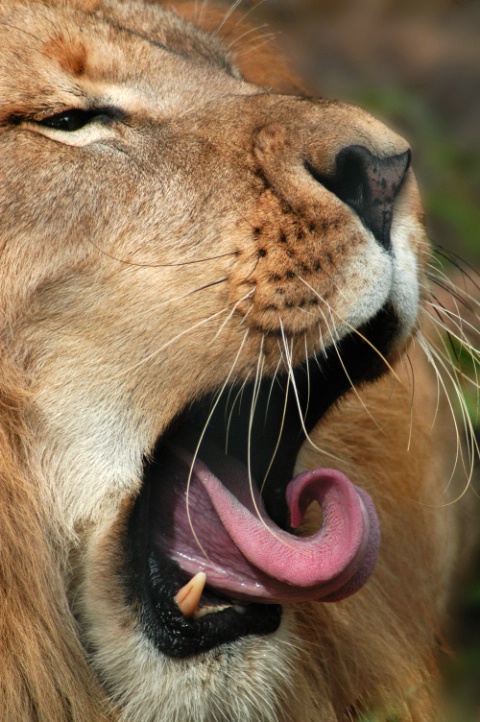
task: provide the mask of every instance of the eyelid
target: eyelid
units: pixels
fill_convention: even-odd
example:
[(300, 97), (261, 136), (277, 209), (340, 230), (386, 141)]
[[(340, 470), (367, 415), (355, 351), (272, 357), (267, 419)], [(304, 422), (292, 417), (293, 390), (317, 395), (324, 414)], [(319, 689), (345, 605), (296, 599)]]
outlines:
[[(116, 121), (121, 123), (127, 118), (127, 113), (122, 109), (112, 105), (105, 105), (96, 107), (84, 108), (72, 107), (48, 114), (43, 111), (40, 117), (38, 112), (33, 112), (26, 114), (13, 114), (6, 119), (6, 123), (12, 125), (20, 125), (24, 123), (34, 124), (55, 130), (54, 126), (49, 123), (50, 120), (65, 116), (70, 113), (85, 114), (85, 122), (82, 127), (91, 122), (99, 122), (105, 125)], [(67, 130), (64, 132), (72, 132)]]
[[(74, 132), (81, 129), (91, 122), (100, 122), (104, 124), (108, 124), (115, 121), (120, 121), (124, 119), (126, 113), (114, 106), (104, 106), (96, 108), (75, 108), (67, 109), (35, 121), (42, 126), (65, 132)], [(64, 121), (65, 127), (61, 126)], [(70, 120), (71, 127), (68, 126)]]
[(38, 118), (30, 120), (25, 119), (20, 123), (26, 131), (48, 138), (52, 141), (65, 145), (81, 148), (97, 143), (118, 140), (122, 133), (122, 129), (126, 126), (114, 122), (112, 118), (103, 116), (103, 122), (87, 122), (76, 129), (63, 129), (49, 126), (48, 123), (39, 122)]

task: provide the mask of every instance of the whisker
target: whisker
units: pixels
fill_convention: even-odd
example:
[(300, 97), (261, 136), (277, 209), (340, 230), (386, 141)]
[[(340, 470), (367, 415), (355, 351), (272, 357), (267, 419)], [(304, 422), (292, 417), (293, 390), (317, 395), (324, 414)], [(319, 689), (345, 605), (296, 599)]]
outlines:
[(262, 339), (257, 365), (249, 417), (247, 443), (247, 470), (250, 494), (254, 508), (258, 518), (267, 531), (283, 545), (290, 548), (290, 544), (276, 534), (265, 521), (258, 506), (255, 494), (251, 465), (251, 445), (254, 416), (260, 388), (262, 371), (264, 365), (265, 359), (263, 352), (264, 335)]
[[(226, 427), (225, 452), (226, 455), (228, 452), (228, 445), (230, 429), (233, 414), (236, 403), (240, 398), (239, 408), (241, 408), (244, 390), (248, 382), (248, 376), (243, 382), (236, 394), (232, 404), (228, 415), (228, 419)], [(229, 392), (226, 405), (225, 412), (226, 413), (228, 405), (233, 388), (233, 386)]]
[[(430, 297), (444, 309), (444, 313), (448, 310), (445, 304), (441, 303), (435, 294), (430, 287), (426, 287), (423, 283), (422, 287), (426, 290)], [(460, 320), (462, 323), (462, 315), (458, 304), (458, 300), (452, 292), (447, 290), (447, 292), (452, 300)], [(466, 307), (469, 312), (473, 314), (473, 308), (462, 299), (460, 302)], [(447, 284), (450, 283), (450, 279), (445, 276)], [(434, 280), (432, 281), (440, 288), (439, 284)]]
[(265, 361), (263, 352), (264, 336), (262, 335), (261, 343), (259, 351), (257, 365), (256, 369), (249, 416), (247, 442), (247, 468), (249, 485), (251, 498), (256, 512), (259, 519), (263, 519), (258, 507), (254, 492), (253, 479), (251, 465), (251, 445), (253, 424), (255, 412), (259, 394), (261, 376)]
[[(360, 395), (347, 369), (343, 360), (336, 341), (333, 336), (333, 334), (325, 317), (325, 322), (330, 335), (332, 339), (333, 346), (344, 373), (348, 381), (353, 392), (366, 412), (380, 432), (386, 437), (386, 434), (382, 427), (378, 423), (370, 411)], [(333, 324), (333, 317), (332, 319), (331, 318)]]
[(179, 267), (198, 264), (233, 256), (235, 256), (235, 251), (213, 256), (181, 262), (169, 263), (139, 263), (120, 258), (110, 253), (98, 246), (95, 242), (90, 239), (90, 244), (103, 255), (120, 264), (138, 268), (156, 268)]
[(348, 322), (334, 309), (328, 303), (307, 281), (300, 276), (296, 277), (307, 286), (317, 297), (320, 300), (325, 304), (331, 313), (333, 312), (343, 324), (362, 339), (379, 357), (385, 364), (388, 369), (399, 383), (402, 384), (400, 379), (389, 362), (374, 344), (357, 329)]
[[(437, 373), (437, 369), (433, 369), (435, 370), (435, 378), (437, 391), (436, 394), (436, 402), (434, 416), (430, 428), (430, 432), (432, 432), (436, 422), (440, 408), (441, 391), (439, 374)], [(420, 333), (417, 333), (417, 337), (412, 338), (412, 346), (416, 352), (417, 343), (421, 340), (418, 337), (424, 338)], [(431, 359), (428, 358), (429, 363), (432, 363)], [(428, 343), (425, 338), (425, 344)], [(424, 354), (424, 350), (422, 347), (422, 351)]]
[[(259, 32), (257, 37), (251, 39), (239, 47), (239, 50), (245, 51), (249, 51), (257, 47), (262, 47), (269, 44), (272, 40), (276, 38), (278, 34), (275, 32)], [(247, 52), (240, 53), (232, 47), (231, 51), (235, 58), (241, 57), (243, 55)]]
[(282, 357), (280, 356), (277, 363), (276, 367), (271, 380), (266, 406), (265, 412), (264, 427), (265, 428), (267, 421), (268, 412), (275, 382), (276, 382), (279, 369), (282, 362)]
[(242, 321), (241, 319), (240, 325), (243, 325), (248, 317), (253, 308), (253, 304), (243, 316)]
[[(457, 462), (460, 455), (467, 479), (467, 486), (469, 485), (473, 476), (475, 459), (475, 455), (480, 456), (478, 443), (475, 437), (475, 432), (461, 388), (458, 379), (458, 373), (456, 369), (451, 366), (449, 357), (447, 362), (441, 351), (430, 344), (422, 337), (422, 347), (427, 354), (427, 358), (435, 358), (442, 368), (452, 385), (452, 387), (458, 399), (467, 441), (468, 463), (468, 469), (465, 461), (463, 451), (460, 442), (460, 435), (454, 412), (445, 383), (440, 375), (442, 385), (453, 416), (457, 437)], [(445, 344), (444, 338), (438, 330), (439, 338), (443, 345)], [(452, 370), (453, 374), (449, 370), (449, 365)], [(453, 479), (454, 467), (451, 478)]]
[[(435, 325), (435, 331), (437, 331), (437, 327), (441, 327), (445, 331), (450, 347), (452, 353), (458, 364), (460, 361), (457, 351), (453, 342), (453, 333), (451, 329), (447, 328), (446, 324), (443, 320), (439, 311), (435, 309), (433, 314), (425, 308), (426, 314)], [(462, 347), (464, 342), (460, 341)]]
[[(155, 314), (158, 310), (164, 307), (190, 297), (203, 290), (207, 290), (213, 286), (219, 285), (227, 279), (220, 279), (209, 284), (187, 291), (184, 293), (171, 298), (166, 298), (158, 302), (146, 310), (143, 310), (135, 314), (131, 314), (128, 318), (132, 321), (137, 320), (137, 321), (146, 317), (150, 317)], [(81, 337), (83, 334), (75, 334)], [(67, 334), (73, 336), (74, 334)]]
[(322, 454), (338, 462), (342, 463), (342, 459), (333, 454), (322, 449), (315, 444), (311, 438), (306, 428), (302, 409), (293, 371), (292, 360), (290, 356), (283, 323), (279, 316), (279, 321), (286, 361), (286, 365), (288, 374), (291, 379), (291, 383), (295, 398), (302, 429), (305, 436), (311, 446)]
[(220, 24), (215, 31), (215, 35), (216, 33), (218, 35), (225, 24), (239, 6), (241, 4), (242, 0), (235, 0), (235, 1), (229, 9), (225, 14)]
[(478, 269), (475, 268), (459, 255), (452, 250), (448, 250), (436, 243), (432, 243), (436, 253), (454, 266), (464, 276), (472, 283), (479, 292), (480, 290), (480, 286), (477, 282), (473, 280), (472, 276), (465, 271), (465, 267), (469, 269), (476, 278), (479, 278)]
[(467, 291), (467, 289), (462, 289), (455, 285), (450, 278), (444, 272), (429, 265), (434, 271), (427, 273), (428, 279), (447, 292), (460, 303), (468, 309), (473, 311), (471, 304), (476, 306), (480, 306), (480, 301)]
[(468, 311), (473, 313), (472, 303), (479, 305), (478, 301), (468, 294), (447, 283), (441, 279), (427, 272), (427, 277), (431, 283), (433, 283), (448, 294), (453, 299), (458, 303), (465, 307)]
[(439, 383), (443, 390), (444, 396), (446, 398), (452, 418), (455, 430), (456, 438), (456, 452), (452, 471), (446, 488), (448, 488), (454, 476), (457, 467), (461, 452), (461, 445), (459, 429), (454, 409), (449, 395), (443, 378), (437, 366), (431, 346), (421, 334), (418, 334), (417, 338), (420, 346), (425, 354), (429, 362), (434, 370)]
[[(23, 28), (17, 26), (4, 21), (0, 21), (0, 25), (9, 29), (14, 30), (26, 36), (31, 40), (33, 39), (37, 44), (39, 39), (35, 34), (29, 32)], [(48, 60), (52, 59), (50, 55), (39, 48), (34, 46), (30, 41), (28, 46), (29, 52), (34, 51), (40, 55)]]
[[(436, 332), (439, 333), (438, 329), (444, 331), (449, 339), (451, 347), (458, 365), (453, 364), (453, 362), (450, 356), (447, 357), (450, 365), (455, 371), (461, 375), (464, 381), (472, 385), (477, 389), (479, 388), (477, 373), (477, 367), (480, 362), (480, 352), (473, 348), (463, 343), (461, 338), (452, 332), (444, 323), (427, 312), (427, 315), (431, 318), (435, 325)], [(468, 375), (464, 373), (459, 356), (452, 342), (452, 338), (456, 340), (461, 344), (463, 349), (468, 353), (473, 365), (475, 376), (475, 380)]]
[(266, 0), (259, 0), (259, 2), (258, 2), (254, 5), (240, 17), (236, 24), (237, 27), (240, 24), (245, 22), (245, 21), (251, 13), (258, 9), (260, 6), (266, 2)]
[(200, 26), (203, 22), (205, 17), (205, 13), (208, 5), (209, 4), (209, 0), (203, 0), (202, 4), (198, 18), (199, 24)]
[(264, 39), (256, 44), (249, 45), (248, 47), (244, 48), (242, 52), (238, 53), (235, 53), (235, 59), (236, 61), (240, 60), (253, 53), (270, 44), (270, 40), (267, 36), (267, 39)]
[[(448, 329), (446, 322), (442, 319), (442, 314), (446, 315), (448, 319), (460, 332), (461, 336), (455, 335), (455, 338), (464, 346), (465, 346), (475, 354), (480, 354), (479, 350), (475, 349), (469, 341), (463, 329), (465, 325), (474, 333), (480, 336), (480, 329), (465, 319), (460, 315), (453, 312), (438, 303), (434, 303), (431, 301), (427, 301), (427, 305), (435, 309), (438, 317), (446, 330)], [(436, 323), (436, 319), (430, 314), (429, 315)], [(448, 333), (452, 333), (450, 329)]]
[(234, 38), (234, 40), (226, 46), (227, 52), (231, 50), (236, 44), (241, 42), (241, 40), (250, 35), (256, 32), (259, 32), (269, 26), (266, 23), (256, 27), (252, 27), (246, 31), (238, 37)]
[(191, 516), (190, 503), (190, 499), (189, 495), (194, 466), (198, 456), (199, 450), (212, 417), (229, 382), (245, 344), (249, 331), (247, 330), (244, 336), (238, 351), (223, 385), (217, 393), (215, 401), (212, 406), (201, 433), (193, 456), (187, 481), (186, 494), (186, 511), (188, 522), (196, 543), (206, 558), (209, 558), (195, 531)]
[(403, 356), (403, 362), (405, 366), (408, 381), (410, 388), (410, 415), (409, 432), (409, 436), (407, 444), (407, 452), (409, 452), (411, 447), (411, 443), (413, 434), (413, 409), (414, 405), (415, 385), (415, 377), (414, 368), (408, 352)]
[(305, 354), (306, 363), (307, 385), (307, 401), (304, 414), (306, 418), (307, 416), (310, 405), (311, 387), (310, 368), (309, 364), (308, 343), (306, 334), (304, 334)]
[[(270, 472), (280, 445), (283, 433), (287, 410), (290, 384), (290, 376), (287, 375), (286, 387), (284, 397), (284, 402), (281, 422), (279, 432), (277, 436), (277, 441), (270, 459), (270, 461), (260, 487), (260, 491), (263, 492), (268, 476)], [(279, 363), (283, 360), (283, 356), (280, 355)], [(270, 388), (270, 394), (272, 390), (272, 385)], [(280, 352), (281, 354), (281, 347)]]
[(254, 289), (252, 289), (234, 304), (230, 313), (220, 327), (212, 340), (210, 345), (216, 340), (221, 333), (228, 322), (230, 321), (239, 305), (254, 293)]
[[(176, 335), (167, 342), (157, 348), (152, 352), (143, 357), (141, 360), (117, 373), (108, 377), (108, 383), (113, 379), (119, 378), (124, 375), (132, 372), (158, 357), (165, 349), (169, 347), (181, 338), (196, 329), (202, 327), (229, 310), (229, 305), (219, 311), (193, 324)], [(105, 383), (105, 379), (97, 379), (96, 381), (92, 379), (91, 384), (100, 383), (98, 384)]]
[[(468, 400), (473, 408), (478, 409), (479, 393), (479, 388), (478, 383), (474, 383), (470, 377), (464, 373), (462, 366), (456, 367), (453, 363), (447, 349), (443, 335), (436, 329), (437, 334), (445, 350), (444, 354), (437, 346), (436, 350), (446, 366), (450, 368), (455, 379), (455, 392), (461, 396), (461, 407), (467, 415), (469, 420), (471, 419), (465, 399)], [(468, 382), (474, 386), (476, 396), (475, 400), (472, 399), (462, 382)], [(466, 430), (467, 441), (470, 434)], [(478, 381), (476, 366), (475, 367), (475, 374)], [(477, 415), (478, 418), (478, 410)]]
[(317, 313), (304, 308), (299, 307), (295, 310), (309, 316), (314, 319), (317, 315)]

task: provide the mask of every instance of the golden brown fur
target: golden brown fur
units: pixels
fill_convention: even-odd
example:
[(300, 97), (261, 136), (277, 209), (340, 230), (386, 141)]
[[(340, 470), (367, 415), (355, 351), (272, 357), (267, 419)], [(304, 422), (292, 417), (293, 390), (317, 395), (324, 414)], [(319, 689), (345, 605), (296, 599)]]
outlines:
[[(337, 325), (371, 302), (365, 290), (378, 266), (361, 275), (370, 247), (347, 209), (328, 199), (317, 205), (315, 189), (289, 175), (299, 147), (331, 169), (335, 152), (361, 135), (399, 153), (404, 142), (357, 108), (296, 100), (297, 82), (269, 45), (252, 55), (241, 53), (244, 27), (235, 15), (222, 22), (225, 10), (190, 2), (176, 3), (179, 15), (220, 34), (248, 84), (228, 69), (220, 40), (190, 29), (152, 5), (105, 2), (44, 2), (9, 0), (0, 9), (0, 705), (4, 722), (215, 722), (341, 722), (374, 708), (382, 721), (395, 713), (401, 722), (433, 722), (436, 718), (437, 651), (459, 540), (455, 506), (447, 505), (466, 484), (464, 477), (444, 496), (455, 460), (454, 426), (444, 399), (437, 410), (438, 385), (419, 343), (406, 337), (418, 334), (422, 321), (410, 318), (389, 360), (395, 369), (357, 394), (352, 391), (326, 414), (312, 436), (319, 449), (303, 448), (297, 470), (335, 464), (373, 496), (382, 523), (382, 552), (374, 575), (361, 591), (338, 604), (304, 603), (289, 606), (279, 634), (241, 639), (226, 650), (194, 660), (165, 660), (142, 639), (120, 578), (122, 538), (133, 499), (140, 489), (142, 463), (167, 425), (189, 401), (224, 384), (239, 353), (235, 374), (242, 380), (254, 375), (261, 350), (266, 374), (274, 374), (278, 359), (279, 322), (291, 337), (296, 361), (331, 333), (324, 315), (318, 315), (314, 329), (296, 305), (311, 300), (309, 285), (333, 307)], [(73, 141), (38, 122), (95, 96), (131, 114), (125, 126), (99, 125)], [(421, 303), (425, 303), (428, 248), (414, 178), (408, 176), (402, 241), (418, 264)], [(158, 61), (158, 46), (142, 42), (145, 36), (179, 52)], [(271, 308), (282, 274), (288, 305)], [(287, 242), (298, 241), (293, 258), (277, 241), (280, 228)], [(292, 95), (259, 94), (254, 83)], [(169, 179), (169, 162), (182, 170)], [(194, 79), (182, 80), (182, 62)], [(312, 265), (316, 253), (327, 272)], [(276, 189), (265, 192), (265, 174)], [(356, 241), (346, 245), (342, 239), (350, 232)], [(309, 283), (297, 280), (301, 268)], [(175, 127), (161, 125), (173, 116)]]

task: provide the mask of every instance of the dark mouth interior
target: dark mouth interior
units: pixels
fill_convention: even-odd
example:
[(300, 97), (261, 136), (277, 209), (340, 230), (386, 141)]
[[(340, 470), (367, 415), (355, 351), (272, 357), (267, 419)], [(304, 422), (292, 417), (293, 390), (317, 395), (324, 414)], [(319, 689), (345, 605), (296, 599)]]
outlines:
[(145, 632), (161, 652), (171, 657), (185, 657), (200, 653), (251, 634), (269, 634), (277, 629), (281, 620), (281, 606), (275, 604), (237, 603), (207, 586), (201, 600), (202, 605), (233, 604), (223, 611), (196, 619), (185, 618), (174, 601), (174, 595), (189, 579), (180, 566), (152, 544), (152, 503), (162, 486), (162, 459), (169, 444), (177, 444), (194, 451), (204, 433), (197, 455), (202, 459), (202, 444), (218, 447), (251, 468), (253, 478), (262, 484), (262, 495), (268, 515), (283, 529), (289, 527), (285, 491), (293, 475), (296, 458), (306, 436), (335, 402), (352, 386), (377, 378), (388, 369), (383, 358), (387, 356), (398, 331), (398, 321), (391, 307), (387, 305), (357, 333), (349, 333), (335, 348), (330, 347), (293, 370), (295, 394), (292, 379), (285, 374), (263, 379), (256, 389), (254, 383), (226, 388), (218, 401), (215, 394), (207, 396), (185, 409), (158, 442), (153, 460), (146, 464), (142, 491), (136, 502), (130, 520), (126, 546), (128, 588), (131, 601), (140, 611), (140, 620)]

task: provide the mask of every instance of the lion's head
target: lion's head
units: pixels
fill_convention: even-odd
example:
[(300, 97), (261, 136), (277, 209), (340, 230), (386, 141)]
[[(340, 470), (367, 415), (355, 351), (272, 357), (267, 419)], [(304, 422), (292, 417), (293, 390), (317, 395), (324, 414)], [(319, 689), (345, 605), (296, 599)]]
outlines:
[[(423, 426), (412, 440), (410, 461), (403, 463), (412, 413), (409, 390), (396, 385), (405, 349), (418, 326), (429, 250), (407, 142), (362, 110), (337, 102), (304, 98), (265, 47), (254, 62), (236, 62), (231, 39), (245, 30), (216, 11), (181, 2), (176, 9), (195, 22), (231, 33), (227, 42), (159, 6), (137, 2), (45, 3), (4, 0), (0, 9), (1, 369), (4, 528), (3, 583), (7, 673), (4, 691), (8, 722), (123, 719), (133, 722), (337, 720), (357, 703), (386, 702), (389, 686), (407, 710), (408, 685), (418, 684), (418, 708), (424, 709), (436, 613), (424, 599), (441, 591), (441, 557), (433, 550), (443, 528), (416, 502), (430, 498), (433, 470)], [(419, 569), (411, 568), (412, 609), (398, 603), (401, 578), (428, 522), (439, 531), (424, 543)], [(199, 571), (199, 584), (186, 617), (174, 596)], [(367, 410), (351, 388), (373, 380)], [(379, 515), (386, 549), (371, 580), (379, 550)], [(387, 427), (389, 441), (378, 441), (377, 419)], [(426, 391), (416, 406), (435, 407)], [(425, 583), (425, 568), (436, 578)], [(402, 545), (394, 544), (403, 525)]]

